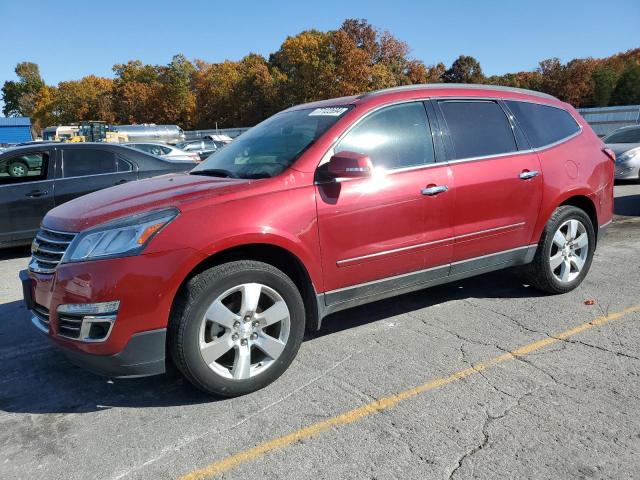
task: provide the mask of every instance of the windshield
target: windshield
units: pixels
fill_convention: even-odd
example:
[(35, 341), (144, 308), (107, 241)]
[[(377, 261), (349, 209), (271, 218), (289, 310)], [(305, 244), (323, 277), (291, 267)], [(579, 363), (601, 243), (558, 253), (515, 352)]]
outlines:
[(201, 164), (192, 170), (192, 174), (212, 175), (236, 178), (268, 178), (278, 175), (286, 169), (314, 142), (332, 126), (351, 107), (345, 106), (324, 108), (308, 109), (280, 112), (254, 127), (211, 155)]
[(606, 137), (602, 140), (606, 143), (640, 143), (640, 128), (628, 128), (623, 130), (617, 131)]

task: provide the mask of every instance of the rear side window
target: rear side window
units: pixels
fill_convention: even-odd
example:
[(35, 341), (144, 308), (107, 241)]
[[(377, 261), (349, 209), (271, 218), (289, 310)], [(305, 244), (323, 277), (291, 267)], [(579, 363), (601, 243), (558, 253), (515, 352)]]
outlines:
[(434, 162), (434, 151), (429, 124), (424, 106), (421, 102), (413, 102), (387, 107), (368, 116), (348, 133), (335, 148), (335, 152), (350, 151), (368, 155), (374, 166), (392, 169), (428, 164)]
[(571, 115), (565, 110), (555, 107), (527, 102), (513, 101), (506, 101), (507, 106), (515, 116), (519, 124), (533, 147), (538, 148), (554, 143), (571, 136), (579, 131), (579, 125)]
[(116, 162), (115, 155), (111, 152), (102, 150), (86, 149), (70, 149), (63, 151), (63, 176), (66, 178), (71, 177), (111, 173), (116, 172)]
[(120, 172), (128, 172), (133, 170), (133, 168), (131, 164), (127, 161), (118, 156), (116, 157), (117, 167), (117, 171)]
[(488, 101), (440, 101), (439, 105), (448, 127), (449, 133), (455, 152), (454, 159), (460, 159), (495, 155), (518, 151), (514, 135), (508, 119), (501, 107), (496, 102)]
[(5, 155), (0, 157), (0, 184), (21, 183), (41, 180), (45, 180), (47, 176), (47, 172), (49, 156), (48, 152), (33, 152), (13, 155)]

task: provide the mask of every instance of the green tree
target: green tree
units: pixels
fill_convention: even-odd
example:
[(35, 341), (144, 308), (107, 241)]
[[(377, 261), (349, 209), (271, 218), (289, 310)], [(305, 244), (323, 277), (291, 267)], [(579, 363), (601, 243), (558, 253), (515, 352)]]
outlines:
[(606, 65), (602, 65), (593, 70), (592, 76), (593, 90), (592, 105), (598, 107), (608, 106), (610, 103), (612, 95), (618, 80), (618, 74), (614, 69)]
[(474, 57), (470, 56), (460, 55), (453, 63), (451, 67), (447, 70), (446, 70), (442, 76), (443, 81), (449, 83), (482, 83), (485, 79), (479, 62)]
[(611, 96), (611, 105), (635, 105), (640, 104), (640, 64), (630, 64), (625, 69), (619, 79)]
[(40, 73), (38, 65), (31, 62), (23, 62), (16, 65), (15, 72), (18, 77), (18, 81), (6, 81), (1, 89), (3, 102), (4, 102), (3, 113), (6, 116), (31, 116), (35, 108), (37, 98), (40, 91), (45, 85)]

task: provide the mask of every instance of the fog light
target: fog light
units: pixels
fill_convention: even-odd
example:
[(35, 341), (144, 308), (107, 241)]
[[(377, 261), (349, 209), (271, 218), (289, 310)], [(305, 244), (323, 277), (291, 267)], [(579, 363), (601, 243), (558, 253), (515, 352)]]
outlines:
[(110, 302), (75, 304), (67, 304), (61, 305), (57, 308), (58, 313), (74, 315), (91, 315), (108, 314), (117, 313), (120, 301), (110, 301)]

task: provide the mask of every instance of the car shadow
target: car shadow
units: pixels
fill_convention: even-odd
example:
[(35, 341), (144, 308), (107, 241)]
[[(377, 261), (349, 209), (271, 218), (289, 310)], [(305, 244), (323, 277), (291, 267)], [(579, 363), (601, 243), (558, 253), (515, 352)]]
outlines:
[(633, 195), (619, 196), (614, 199), (614, 212), (616, 215), (627, 216), (640, 216), (640, 194), (635, 194)]
[(425, 289), (391, 298), (382, 300), (332, 314), (323, 319), (321, 330), (309, 335), (308, 339), (317, 338), (391, 317), (430, 307), (441, 303), (470, 298), (528, 298), (543, 297), (548, 295), (523, 283), (515, 270), (508, 269)]
[[(0, 304), (0, 411), (15, 413), (87, 413), (115, 407), (139, 408), (183, 405), (204, 403), (221, 400), (200, 391), (175, 374), (135, 379), (107, 379), (85, 371), (67, 361), (64, 355), (54, 347), (29, 324), (30, 315), (21, 301)], [(307, 341), (393, 316), (425, 308), (438, 303), (467, 298), (514, 298), (542, 296), (543, 294), (522, 284), (513, 272), (506, 270), (380, 301), (331, 315), (325, 319), (321, 330), (307, 337)]]
[(16, 413), (83, 413), (118, 407), (143, 408), (206, 403), (218, 400), (194, 388), (189, 382), (174, 374), (134, 379), (108, 379), (83, 370), (69, 362), (66, 357), (30, 324), (30, 315), (21, 301), (0, 304), (0, 411)]
[(18, 247), (12, 247), (4, 249), (0, 249), (0, 260), (8, 260), (20, 258), (28, 258), (31, 254), (30, 250), (30, 246), (20, 246)]

